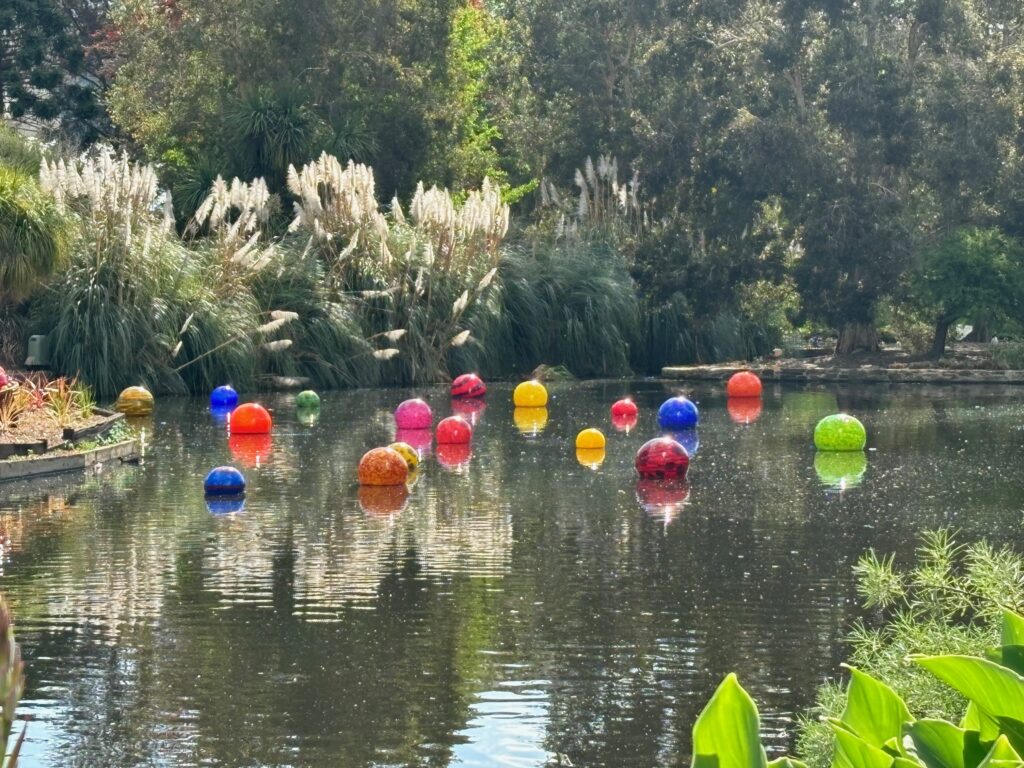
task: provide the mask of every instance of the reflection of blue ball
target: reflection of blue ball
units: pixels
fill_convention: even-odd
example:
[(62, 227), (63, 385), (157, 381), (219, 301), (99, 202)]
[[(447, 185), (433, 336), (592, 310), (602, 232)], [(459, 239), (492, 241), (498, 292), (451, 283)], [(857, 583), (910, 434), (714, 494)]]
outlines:
[(699, 418), (697, 407), (685, 397), (679, 396), (666, 400), (659, 409), (658, 418), (661, 428), (667, 430), (680, 430), (691, 429), (697, 425)]
[(234, 408), (238, 403), (238, 394), (230, 385), (216, 387), (211, 393), (210, 398), (210, 403), (211, 409), (218, 408)]
[(246, 482), (244, 477), (240, 471), (230, 466), (220, 466), (210, 471), (204, 482), (204, 489), (207, 496), (240, 496), (245, 493)]
[(215, 515), (223, 515), (240, 513), (244, 511), (245, 501), (243, 497), (236, 496), (234, 497), (215, 497), (206, 499), (206, 506), (209, 513)]
[(209, 409), (210, 412), (215, 421), (219, 424), (226, 424), (228, 418), (233, 410), (233, 406), (217, 406), (211, 405)]
[(668, 434), (684, 447), (691, 458), (695, 456), (699, 448), (700, 443), (698, 433), (696, 429), (688, 429), (684, 430), (673, 431)]

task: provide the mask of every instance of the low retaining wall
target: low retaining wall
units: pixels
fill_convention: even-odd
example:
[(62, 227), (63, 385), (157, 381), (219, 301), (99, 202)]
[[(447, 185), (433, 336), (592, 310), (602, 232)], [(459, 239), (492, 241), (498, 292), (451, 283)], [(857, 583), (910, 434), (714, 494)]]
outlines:
[(765, 381), (822, 382), (922, 383), (977, 384), (1024, 384), (1024, 370), (972, 370), (891, 368), (867, 365), (856, 368), (830, 368), (808, 365), (779, 365), (754, 364), (750, 365), (720, 365), (670, 366), (662, 369), (662, 377), (675, 380), (724, 380), (739, 370), (751, 370)]
[(34, 458), (0, 461), (0, 482), (10, 481), (76, 471), (83, 471), (96, 465), (110, 461), (136, 458), (138, 454), (138, 444), (134, 439), (79, 453), (66, 453), (62, 455), (49, 454)]

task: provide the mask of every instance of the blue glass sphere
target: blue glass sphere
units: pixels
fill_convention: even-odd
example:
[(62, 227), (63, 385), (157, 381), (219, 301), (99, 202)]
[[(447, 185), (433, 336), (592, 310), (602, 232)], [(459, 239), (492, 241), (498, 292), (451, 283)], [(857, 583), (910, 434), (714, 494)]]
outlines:
[(216, 387), (211, 393), (210, 398), (210, 403), (211, 409), (215, 409), (234, 408), (238, 403), (238, 394), (232, 387), (227, 385)]
[(245, 479), (240, 471), (230, 466), (219, 466), (210, 471), (204, 482), (204, 491), (207, 496), (240, 496), (245, 493), (246, 483)]
[(206, 498), (206, 507), (209, 513), (213, 515), (224, 515), (235, 514), (243, 512), (245, 507), (245, 501), (244, 497), (236, 496), (219, 496)]
[(697, 407), (688, 399), (682, 396), (667, 399), (659, 408), (658, 415), (659, 424), (663, 430), (672, 431), (690, 429), (697, 426), (699, 419)]

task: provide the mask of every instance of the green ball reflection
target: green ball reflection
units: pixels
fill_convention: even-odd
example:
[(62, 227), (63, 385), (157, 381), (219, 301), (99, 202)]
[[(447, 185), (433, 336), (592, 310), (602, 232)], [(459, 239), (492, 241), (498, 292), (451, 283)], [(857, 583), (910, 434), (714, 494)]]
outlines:
[(830, 488), (844, 490), (855, 487), (861, 483), (866, 472), (868, 465), (866, 454), (862, 451), (820, 451), (815, 455), (814, 464), (815, 470), (821, 483)]

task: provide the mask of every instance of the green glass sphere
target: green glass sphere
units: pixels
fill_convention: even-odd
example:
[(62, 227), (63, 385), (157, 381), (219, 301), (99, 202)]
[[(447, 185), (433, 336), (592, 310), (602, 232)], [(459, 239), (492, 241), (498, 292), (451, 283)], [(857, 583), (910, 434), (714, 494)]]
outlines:
[(862, 451), (866, 444), (866, 431), (862, 423), (856, 417), (841, 413), (828, 416), (819, 421), (814, 432), (814, 442), (817, 449), (824, 451)]
[(320, 408), (320, 399), (317, 393), (311, 390), (306, 390), (301, 392), (296, 396), (295, 403), (297, 408), (306, 410)]

